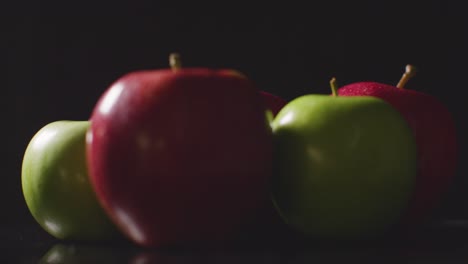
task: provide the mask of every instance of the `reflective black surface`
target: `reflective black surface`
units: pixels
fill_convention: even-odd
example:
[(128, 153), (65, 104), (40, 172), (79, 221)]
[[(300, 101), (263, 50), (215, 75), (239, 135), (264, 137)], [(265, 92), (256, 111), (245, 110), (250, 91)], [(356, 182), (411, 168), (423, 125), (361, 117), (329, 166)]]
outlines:
[(296, 237), (279, 238), (275, 241), (258, 239), (236, 241), (228, 245), (223, 245), (206, 247), (202, 246), (194, 246), (147, 249), (139, 247), (125, 240), (90, 243), (56, 240), (36, 227), (27, 227), (17, 226), (1, 229), (1, 252), (0, 263), (130, 263), (134, 264), (159, 263), (273, 263), (465, 263), (468, 259), (468, 221), (446, 221), (426, 228), (411, 235), (361, 242), (334, 242), (314, 241)]

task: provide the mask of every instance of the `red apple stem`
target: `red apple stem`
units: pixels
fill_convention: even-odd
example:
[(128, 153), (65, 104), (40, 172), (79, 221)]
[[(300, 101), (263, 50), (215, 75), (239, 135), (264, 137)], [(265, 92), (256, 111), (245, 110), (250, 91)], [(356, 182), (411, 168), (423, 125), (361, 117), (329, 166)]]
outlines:
[(332, 94), (335, 98), (337, 95), (337, 91), (338, 87), (337, 82), (335, 77), (331, 77), (333, 78), (330, 81), (330, 85), (332, 92)]
[(413, 66), (409, 64), (405, 66), (405, 72), (402, 76), (396, 87), (399, 88), (403, 89), (406, 84), (416, 73), (416, 68)]
[(180, 54), (178, 53), (171, 53), (169, 56), (169, 64), (172, 70), (177, 70), (181, 68), (182, 66), (181, 60), (180, 58)]

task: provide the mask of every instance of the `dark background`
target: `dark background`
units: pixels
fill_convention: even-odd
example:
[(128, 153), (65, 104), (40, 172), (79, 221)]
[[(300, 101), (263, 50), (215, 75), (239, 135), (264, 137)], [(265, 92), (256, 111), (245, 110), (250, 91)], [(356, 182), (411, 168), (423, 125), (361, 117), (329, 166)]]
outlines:
[(459, 167), (454, 185), (438, 214), (448, 219), (468, 219), (468, 182), (466, 178), (467, 147), (466, 102), (467, 47), (468, 23), (460, 1), (448, 0), (410, 1), (316, 1), (299, 4), (288, 1), (260, 5), (231, 1), (206, 4), (196, 1), (190, 2), (135, 1), (103, 3), (97, 1), (89, 5), (55, 1), (38, 1), (14, 2), (1, 8), (1, 60), (4, 68), (1, 72), (2, 130), (2, 169), (0, 191), (1, 225), (15, 224), (38, 228), (27, 210), (21, 193), (20, 176), (22, 157), (29, 140), (45, 124), (58, 120), (84, 120), (89, 117), (94, 105), (103, 91), (122, 74), (136, 70), (167, 67), (168, 54), (173, 51), (181, 52), (185, 67), (196, 66), (237, 69), (249, 76), (261, 89), (289, 99), (308, 93), (329, 93), (329, 80), (334, 75), (341, 85), (367, 79), (396, 85), (408, 62), (420, 69), (416, 76), (407, 84), (407, 88), (429, 93), (439, 98), (454, 115), (459, 135), (460, 156)]

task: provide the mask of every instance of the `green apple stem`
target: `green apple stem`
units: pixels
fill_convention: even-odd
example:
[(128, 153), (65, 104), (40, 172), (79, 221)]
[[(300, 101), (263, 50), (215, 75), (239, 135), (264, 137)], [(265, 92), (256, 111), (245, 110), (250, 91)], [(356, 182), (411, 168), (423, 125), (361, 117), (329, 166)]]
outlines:
[(174, 71), (179, 69), (183, 66), (182, 65), (180, 57), (180, 54), (178, 53), (171, 53), (169, 56), (169, 64), (172, 70), (174, 70)]
[(330, 85), (332, 92), (332, 94), (335, 98), (337, 95), (337, 91), (338, 87), (337, 82), (335, 77), (333, 77), (330, 81)]
[(416, 74), (416, 70), (414, 66), (408, 64), (407, 66), (406, 64), (405, 72), (402, 76), (396, 87), (402, 89), (403, 89), (407, 82)]

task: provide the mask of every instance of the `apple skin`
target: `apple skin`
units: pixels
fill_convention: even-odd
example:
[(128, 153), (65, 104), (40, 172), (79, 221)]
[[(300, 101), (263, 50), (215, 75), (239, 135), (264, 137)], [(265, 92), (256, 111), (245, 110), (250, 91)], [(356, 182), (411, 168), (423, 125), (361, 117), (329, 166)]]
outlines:
[[(287, 104), (286, 100), (278, 96), (268, 92), (264, 91), (257, 91), (261, 94), (262, 100), (267, 110), (270, 110), (274, 118), (277, 114), (281, 109), (283, 107)], [(248, 79), (248, 77), (243, 73), (239, 71), (230, 69), (226, 69), (228, 70), (221, 70), (219, 71), (223, 74), (238, 76), (238, 77)]]
[(145, 247), (198, 243), (216, 243), (230, 238), (238, 229), (264, 206), (269, 198), (268, 186), (272, 167), (272, 133), (264, 113), (264, 108), (257, 90), (249, 80), (223, 71), (201, 68), (188, 68), (175, 70), (166, 69), (134, 72), (125, 75), (112, 84), (99, 100), (92, 113), (91, 124), (87, 137), (87, 150), (92, 182), (101, 203), (123, 233), (135, 243)]
[(436, 98), (428, 94), (412, 90), (399, 88), (390, 85), (374, 82), (358, 82), (341, 87), (338, 91), (339, 96), (373, 96), (384, 100), (389, 103), (399, 111), (411, 127), (417, 145), (418, 157), (418, 171), (416, 183), (409, 208), (402, 220), (402, 225), (413, 226), (423, 223), (428, 220), (436, 208), (441, 205), (442, 198), (447, 193), (455, 175), (457, 163), (457, 149), (456, 128), (451, 114), (447, 108)]
[(260, 95), (261, 95), (265, 105), (267, 109), (271, 110), (274, 118), (282, 108), (287, 104), (286, 100), (278, 96), (265, 91), (260, 91)]
[[(262, 209), (258, 211), (258, 214), (252, 217), (250, 222), (243, 228), (243, 232), (238, 237), (237, 242), (244, 243), (248, 241), (252, 243), (259, 243), (267, 244), (276, 243), (287, 238), (291, 237), (291, 233), (278, 214), (276, 209), (269, 199), (267, 200), (265, 205)], [(265, 91), (259, 90), (258, 92), (262, 100), (266, 113), (267, 121), (271, 123), (280, 110), (287, 104), (287, 101), (279, 96)], [(243, 73), (236, 70), (229, 69), (227, 70), (220, 70), (222, 74), (234, 75), (241, 78), (248, 79), (248, 77)]]
[[(274, 118), (277, 114), (281, 109), (284, 105), (288, 104), (286, 100), (278, 96), (268, 92), (264, 91), (257, 91), (261, 94), (262, 100), (267, 110), (270, 110)], [(238, 76), (238, 77), (247, 79), (247, 76), (243, 73), (239, 71), (230, 69), (226, 70), (219, 70), (224, 74)]]
[(21, 181), (23, 194), (27, 205), (32, 215), (45, 231), (58, 239), (77, 240), (105, 240), (118, 237), (118, 231), (104, 212), (98, 202), (89, 180), (86, 159), (86, 148), (85, 137), (89, 125), (89, 121), (71, 121), (63, 120), (47, 124), (36, 133), (29, 143), (23, 157)]
[(274, 171), (272, 181), (272, 195), (279, 212), (287, 224), (304, 235), (322, 239), (361, 239), (379, 236), (391, 228), (405, 209), (413, 187), (416, 171), (416, 148), (410, 129), (400, 114), (384, 101), (373, 97), (336, 97), (325, 95), (304, 95), (289, 102), (278, 114), (272, 124), (274, 139)]

